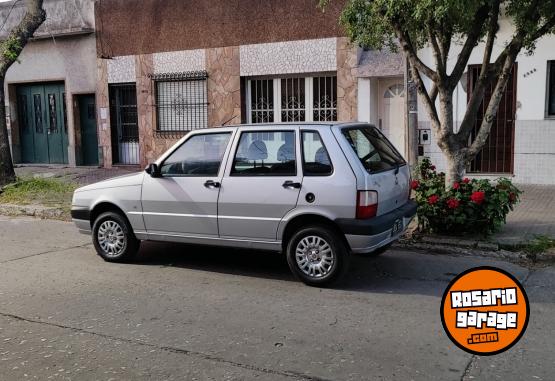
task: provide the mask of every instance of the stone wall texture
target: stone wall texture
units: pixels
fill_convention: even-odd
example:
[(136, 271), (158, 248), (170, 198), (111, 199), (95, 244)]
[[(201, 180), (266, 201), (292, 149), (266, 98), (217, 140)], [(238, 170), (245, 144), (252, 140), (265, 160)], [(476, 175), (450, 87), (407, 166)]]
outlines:
[(241, 76), (275, 75), (297, 73), (326, 72), (335, 71), (337, 66), (336, 51), (336, 38), (326, 38), (324, 39), (318, 39), (270, 43), (246, 45), (240, 47)]
[[(101, 153), (99, 159), (99, 164), (109, 169), (112, 165), (111, 132), (110, 126), (109, 109), (108, 69), (108, 60), (98, 58), (97, 61), (97, 77), (98, 79), (96, 89), (97, 126), (99, 149)], [(102, 118), (105, 114), (106, 118)]]
[(192, 71), (199, 71), (205, 69), (205, 49), (195, 49), (197, 50), (177, 51), (173, 52), (153, 53), (153, 70), (154, 74), (173, 73)]
[(339, 121), (346, 121), (357, 120), (357, 58), (358, 48), (350, 43), (348, 39), (342, 37), (337, 39), (337, 109)]
[(206, 65), (208, 73), (207, 86), (208, 114), (208, 121), (209, 127), (220, 126), (223, 124), (238, 124), (241, 120), (240, 70), (239, 47), (231, 47), (207, 49), (206, 60)]
[(121, 56), (119, 57), (115, 57), (107, 61), (107, 73), (108, 83), (120, 83), (135, 82), (135, 56)]

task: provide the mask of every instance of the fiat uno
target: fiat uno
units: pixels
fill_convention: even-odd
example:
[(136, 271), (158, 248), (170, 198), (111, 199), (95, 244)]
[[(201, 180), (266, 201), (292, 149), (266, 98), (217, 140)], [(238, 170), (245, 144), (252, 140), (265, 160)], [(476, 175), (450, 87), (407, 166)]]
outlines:
[(96, 251), (105, 261), (122, 262), (131, 260), (138, 250), (141, 241), (164, 241), (284, 252), (293, 275), (307, 284), (321, 286), (336, 280), (345, 272), (350, 254), (355, 253), (375, 255), (386, 250), (404, 231), (416, 212), (416, 203), (410, 199), (410, 168), (401, 155), (376, 127), (362, 123), (296, 123), (292, 124), (244, 125), (196, 130), (188, 134), (142, 172), (114, 178), (79, 188), (74, 193), (71, 213), (73, 221), (81, 232), (91, 234)]

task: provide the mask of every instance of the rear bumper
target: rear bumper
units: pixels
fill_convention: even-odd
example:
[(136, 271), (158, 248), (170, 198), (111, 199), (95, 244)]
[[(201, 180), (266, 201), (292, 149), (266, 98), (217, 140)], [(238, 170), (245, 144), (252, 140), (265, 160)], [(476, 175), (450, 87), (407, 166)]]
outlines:
[[(358, 253), (369, 253), (398, 239), (404, 232), (416, 213), (417, 206), (416, 202), (410, 200), (399, 208), (388, 213), (368, 220), (346, 219), (338, 219), (335, 221), (344, 234), (353, 252)], [(392, 232), (394, 223), (398, 220), (402, 220), (402, 228), (394, 234)]]

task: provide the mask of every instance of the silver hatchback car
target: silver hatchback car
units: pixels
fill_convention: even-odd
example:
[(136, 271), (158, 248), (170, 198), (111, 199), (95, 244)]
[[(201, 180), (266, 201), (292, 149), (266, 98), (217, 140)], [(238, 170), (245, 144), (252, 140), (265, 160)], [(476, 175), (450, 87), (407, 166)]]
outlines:
[(91, 234), (97, 253), (107, 261), (128, 261), (135, 255), (142, 240), (166, 241), (229, 247), (237, 247), (284, 252), (293, 274), (308, 285), (323, 285), (335, 280), (345, 272), (350, 253), (379, 254), (401, 235), (416, 212), (416, 203), (410, 199), (410, 174), (408, 165), (399, 153), (376, 127), (362, 123), (245, 125), (197, 130), (185, 136), (143, 172), (110, 179), (77, 189), (73, 197), (71, 216), (81, 232)]

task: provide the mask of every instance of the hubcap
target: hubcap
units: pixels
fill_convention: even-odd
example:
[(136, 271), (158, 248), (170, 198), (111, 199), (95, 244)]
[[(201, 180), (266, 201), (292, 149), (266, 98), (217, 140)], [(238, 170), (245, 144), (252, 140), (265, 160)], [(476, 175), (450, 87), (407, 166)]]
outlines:
[(107, 256), (111, 257), (115, 257), (121, 254), (125, 247), (125, 236), (122, 227), (116, 222), (112, 220), (107, 220), (102, 223), (99, 228), (97, 236), (99, 245)]
[(333, 252), (330, 246), (323, 238), (316, 236), (307, 236), (300, 241), (297, 245), (295, 253), (296, 262), (298, 266), (305, 275), (316, 278), (321, 278), (328, 274), (332, 269), (335, 260)]

